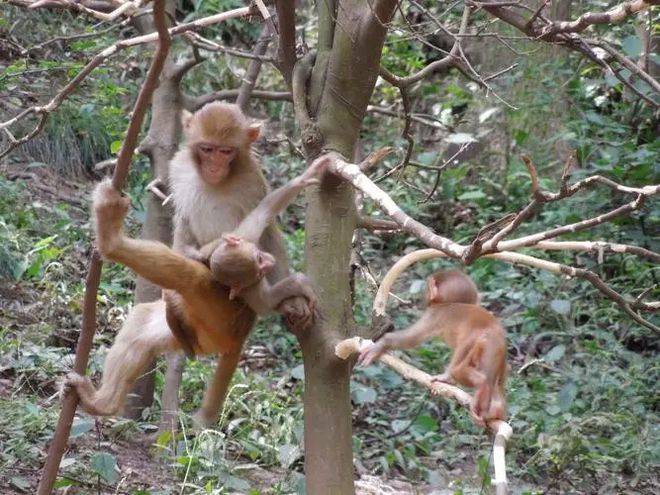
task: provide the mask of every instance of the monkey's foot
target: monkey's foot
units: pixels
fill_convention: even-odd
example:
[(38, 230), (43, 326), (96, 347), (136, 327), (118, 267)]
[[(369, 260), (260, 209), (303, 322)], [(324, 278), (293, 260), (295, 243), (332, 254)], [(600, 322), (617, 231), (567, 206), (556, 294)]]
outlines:
[(474, 423), (478, 426), (486, 428), (486, 423), (483, 417), (479, 415), (475, 409), (473, 404), (470, 408), (470, 415)]
[(119, 406), (110, 400), (101, 396), (95, 388), (89, 377), (81, 375), (75, 372), (71, 372), (66, 375), (62, 385), (62, 390), (65, 394), (72, 393), (74, 389), (79, 399), (80, 407), (89, 414), (96, 416), (109, 416), (114, 414), (119, 410)]
[(60, 381), (59, 392), (60, 397), (62, 400), (65, 396), (78, 390), (78, 387), (84, 386), (86, 378), (75, 372), (70, 372)]
[(217, 418), (214, 414), (212, 417), (201, 409), (194, 413), (192, 417), (194, 429), (200, 431), (211, 427), (217, 422)]
[(445, 383), (450, 385), (454, 385), (457, 383), (456, 382), (449, 372), (445, 372), (444, 373), (437, 375), (432, 376), (431, 378), (431, 382), (434, 383)]

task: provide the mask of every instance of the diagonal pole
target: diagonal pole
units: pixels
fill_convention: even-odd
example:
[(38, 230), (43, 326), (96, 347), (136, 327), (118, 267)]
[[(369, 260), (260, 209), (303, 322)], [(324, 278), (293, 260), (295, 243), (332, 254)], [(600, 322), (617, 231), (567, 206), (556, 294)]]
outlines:
[[(120, 151), (112, 180), (113, 185), (116, 189), (121, 190), (127, 178), (132, 158), (136, 147), (140, 129), (153, 93), (157, 86), (171, 43), (170, 35), (168, 31), (165, 10), (165, 0), (154, 0), (153, 17), (158, 36), (158, 45), (145, 80), (136, 100), (124, 142)], [(82, 328), (76, 350), (74, 371), (82, 375), (85, 374), (96, 328), (96, 301), (102, 266), (102, 261), (98, 251), (94, 249), (91, 256), (87, 275), (83, 306)], [(63, 400), (62, 407), (37, 490), (37, 495), (51, 495), (62, 457), (66, 449), (74, 416), (79, 400), (76, 393), (67, 393)]]

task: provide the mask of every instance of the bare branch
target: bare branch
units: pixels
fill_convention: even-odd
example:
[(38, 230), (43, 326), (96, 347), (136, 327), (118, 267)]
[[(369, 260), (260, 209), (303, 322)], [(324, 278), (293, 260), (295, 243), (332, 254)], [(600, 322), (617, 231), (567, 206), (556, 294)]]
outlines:
[[(317, 159), (330, 158), (331, 164), (329, 169), (346, 180), (372, 200), (405, 231), (420, 239), (425, 244), (434, 248), (444, 256), (464, 261), (469, 248), (432, 232), (429, 228), (409, 216), (382, 190), (372, 181), (361, 172), (359, 166), (345, 162), (337, 153), (329, 153)], [(482, 256), (501, 260), (515, 264), (521, 264), (563, 275), (585, 279), (604, 295), (614, 301), (636, 321), (642, 325), (660, 333), (659, 328), (637, 314), (635, 310), (653, 311), (657, 309), (655, 303), (646, 303), (628, 300), (609, 287), (593, 272), (537, 258), (519, 253), (504, 251), (504, 243), (500, 243), (498, 252), (486, 252), (486, 246), (492, 241), (488, 241), (474, 258)], [(605, 178), (605, 183), (625, 192), (638, 193), (637, 201), (646, 194), (657, 193), (660, 186), (646, 186), (642, 188), (632, 188), (619, 185)], [(515, 249), (532, 244), (522, 237), (520, 240), (510, 241)], [(588, 178), (580, 183), (592, 183), (595, 178)], [(544, 232), (541, 239), (534, 238), (534, 243), (546, 239)], [(570, 192), (579, 184), (564, 188)], [(593, 223), (593, 218), (583, 223)], [(436, 254), (430, 257), (440, 256)]]
[(360, 170), (364, 173), (368, 171), (374, 166), (381, 161), (386, 157), (395, 152), (394, 148), (389, 147), (385, 147), (375, 151), (369, 154), (359, 165)]
[(598, 253), (599, 262), (603, 262), (603, 255), (606, 253), (629, 254), (648, 259), (656, 263), (660, 263), (660, 254), (642, 247), (604, 241), (541, 241), (531, 246), (534, 249), (591, 252)]
[(403, 98), (403, 90), (415, 83), (433, 74), (456, 66), (460, 60), (460, 49), (461, 35), (465, 34), (468, 24), (470, 12), (470, 7), (466, 6), (464, 10), (458, 35), (454, 37), (454, 44), (448, 55), (441, 59), (432, 62), (417, 72), (413, 74), (403, 77), (397, 76), (381, 66), (380, 73), (381, 77), (394, 86), (398, 87), (402, 92)]
[(113, 2), (101, 2), (103, 3), (71, 0), (38, 0), (29, 4), (29, 9), (50, 8), (64, 8), (81, 11), (103, 21), (110, 22), (123, 15), (131, 17), (138, 13), (140, 8), (146, 0), (140, 0), (128, 1), (121, 3), (112, 11)]
[[(198, 109), (205, 104), (214, 101), (231, 100), (237, 98), (240, 89), (231, 89), (229, 90), (221, 90), (194, 98), (190, 98), (188, 107), (193, 110)], [(292, 99), (291, 93), (287, 91), (275, 91), (253, 90), (250, 97), (268, 100), (279, 101), (291, 101)]]
[[(618, 70), (612, 67), (604, 60), (597, 55), (588, 41), (582, 38), (575, 32), (565, 32), (560, 29), (555, 32), (554, 27), (562, 23), (554, 23), (543, 16), (539, 16), (538, 22), (529, 23), (522, 15), (505, 7), (497, 6), (497, 2), (485, 1), (480, 4), (484, 9), (494, 16), (515, 27), (533, 40), (542, 40), (547, 42), (560, 44), (581, 53), (593, 62), (612, 74), (624, 84), (627, 88), (653, 107), (659, 107), (660, 103), (650, 98), (639, 90), (631, 81), (623, 77)], [(635, 5), (648, 4), (657, 4), (658, 0), (647, 2), (640, 0), (632, 1)], [(647, 74), (645, 76), (641, 76), (646, 83), (652, 77)], [(639, 71), (644, 72), (640, 67), (633, 72), (639, 75)], [(654, 84), (650, 87), (655, 89)]]
[(594, 12), (589, 12), (582, 15), (577, 19), (573, 21), (554, 21), (544, 29), (545, 32), (551, 34), (575, 32), (580, 32), (592, 25), (618, 23), (624, 20), (631, 15), (645, 10), (649, 8), (653, 5), (658, 5), (658, 0), (633, 0), (624, 2), (605, 12), (598, 13)]
[[(581, 231), (609, 221), (616, 217), (628, 214), (641, 208), (645, 200), (660, 193), (660, 185), (650, 185), (639, 188), (624, 186), (602, 176), (597, 175), (586, 178), (577, 182), (571, 186), (567, 185), (569, 162), (565, 167), (559, 192), (555, 193), (540, 190), (535, 167), (528, 157), (522, 157), (530, 173), (532, 185), (533, 200), (519, 213), (514, 220), (498, 233), (488, 242), (483, 245), (483, 252), (493, 252), (497, 250), (516, 250), (522, 247), (532, 246), (540, 241), (551, 239), (563, 234)], [(524, 221), (533, 216), (541, 204), (561, 200), (572, 196), (581, 190), (589, 187), (597, 183), (602, 184), (618, 192), (635, 195), (634, 199), (629, 202), (606, 213), (582, 221), (504, 242), (499, 242), (508, 235)]]
[(365, 216), (359, 216), (357, 223), (357, 228), (363, 228), (370, 231), (375, 232), (397, 232), (401, 230), (399, 225), (395, 222), (375, 217)]
[(278, 22), (279, 32), (278, 55), (278, 67), (288, 85), (290, 86), (293, 69), (296, 62), (295, 29), (295, 6), (293, 0), (276, 0), (275, 4)]
[[(643, 303), (639, 297), (635, 300), (628, 300), (608, 286), (600, 277), (591, 271), (541, 259), (521, 253), (509, 252), (499, 252), (481, 256), (488, 258), (495, 259), (516, 265), (523, 265), (547, 271), (559, 275), (584, 279), (591, 283), (599, 292), (615, 302), (635, 321), (641, 325), (660, 334), (660, 328), (639, 315), (635, 310), (648, 311), (652, 312), (660, 309), (660, 302)], [(444, 252), (433, 249), (420, 249), (402, 257), (393, 265), (383, 279), (374, 300), (373, 315), (380, 318), (385, 316), (388, 296), (395, 281), (407, 267), (417, 262), (447, 256)]]
[[(253, 91), (259, 74), (261, 70), (262, 62), (259, 58), (254, 58), (250, 63), (245, 76), (239, 89), (239, 93), (236, 102), (243, 112), (246, 112), (250, 97)], [(272, 21), (265, 24), (259, 37), (254, 47), (253, 54), (258, 57), (266, 54), (269, 45), (275, 34), (273, 30)]]
[[(165, 13), (165, 0), (155, 0), (153, 13), (157, 34), (158, 45), (146, 77), (136, 100), (125, 139), (119, 154), (112, 181), (114, 187), (121, 190), (126, 179), (143, 120), (162, 71), (171, 43)], [(82, 375), (85, 374), (96, 326), (96, 302), (102, 266), (102, 261), (98, 251), (94, 249), (90, 260), (84, 295), (82, 328), (76, 350), (74, 371)], [(64, 452), (79, 399), (75, 393), (69, 393), (64, 398), (62, 408), (45, 463), (37, 491), (37, 495), (50, 495), (52, 491), (61, 459)]]
[(653, 77), (639, 66), (629, 59), (621, 54), (610, 45), (607, 41), (593, 40), (587, 40), (591, 45), (600, 47), (610, 55), (619, 63), (624, 67), (642, 79), (657, 92), (660, 93), (660, 82)]
[(358, 165), (345, 162), (338, 154), (330, 153), (329, 155), (332, 159), (332, 163), (329, 169), (336, 173), (370, 198), (405, 231), (419, 238), (426, 244), (440, 250), (453, 258), (460, 258), (464, 248), (451, 240), (433, 233), (430, 229), (408, 215), (382, 190), (376, 184), (363, 174)]
[(206, 51), (212, 51), (224, 53), (228, 55), (271, 63), (276, 63), (274, 58), (263, 55), (257, 55), (252, 52), (248, 52), (223, 46), (199, 35), (199, 33), (192, 32), (188, 32), (183, 35), (195, 46)]
[[(91, 72), (103, 63), (106, 59), (127, 48), (141, 44), (158, 41), (158, 32), (119, 41), (99, 53), (44, 106), (33, 106), (24, 110), (16, 116), (0, 124), (0, 130), (7, 128), (24, 118), (33, 114), (39, 116), (38, 122), (32, 131), (23, 137), (12, 142), (0, 154), (1, 159), (18, 146), (30, 140), (42, 130), (50, 113), (57, 109), (68, 96), (75, 91)], [(180, 25), (169, 29), (169, 35), (172, 36), (238, 17), (249, 15), (252, 11), (252, 7), (245, 7), (225, 12)]]

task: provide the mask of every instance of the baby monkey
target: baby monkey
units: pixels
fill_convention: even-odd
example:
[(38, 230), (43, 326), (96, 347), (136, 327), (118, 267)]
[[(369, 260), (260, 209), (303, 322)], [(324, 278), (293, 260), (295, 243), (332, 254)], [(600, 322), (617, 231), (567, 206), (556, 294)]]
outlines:
[(488, 421), (496, 419), (504, 420), (506, 416), (505, 385), (507, 367), (505, 331), (497, 318), (479, 305), (479, 298), (476, 286), (466, 274), (456, 270), (437, 272), (428, 279), (426, 295), (427, 308), (417, 322), (404, 330), (386, 334), (378, 341), (364, 349), (360, 354), (358, 362), (367, 366), (390, 349), (403, 349), (416, 347), (432, 337), (441, 337), (454, 352), (444, 373), (433, 377), (434, 381), (459, 384), (476, 389), (469, 412), (477, 425), (485, 426)]
[(258, 242), (264, 231), (279, 213), (286, 208), (305, 187), (317, 183), (327, 167), (329, 160), (324, 158), (315, 161), (299, 176), (264, 197), (256, 208), (245, 217), (234, 232), (222, 235), (215, 245), (209, 259), (209, 267), (216, 280), (230, 288), (230, 299), (240, 296), (256, 313), (261, 315), (274, 312), (281, 302), (288, 298), (301, 295), (309, 301), (309, 309), (313, 312), (316, 302), (316, 297), (307, 277), (300, 273), (291, 274), (271, 285), (266, 276), (275, 266), (276, 260), (273, 255), (259, 248)]

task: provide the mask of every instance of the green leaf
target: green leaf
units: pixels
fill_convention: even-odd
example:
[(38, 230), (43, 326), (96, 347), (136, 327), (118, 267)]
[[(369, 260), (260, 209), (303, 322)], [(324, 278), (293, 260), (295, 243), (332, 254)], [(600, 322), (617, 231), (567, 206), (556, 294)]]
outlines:
[(239, 491), (243, 491), (249, 490), (250, 486), (249, 482), (242, 478), (230, 475), (225, 478), (224, 482), (224, 487), (233, 490)]
[(284, 444), (279, 447), (278, 452), (278, 457), (280, 464), (283, 468), (288, 468), (300, 457), (301, 453), (300, 449), (297, 445), (289, 444)]
[(110, 150), (112, 154), (117, 154), (120, 150), (122, 146), (122, 141), (120, 140), (115, 140), (117, 141), (113, 141), (110, 145)]
[(564, 356), (566, 348), (563, 344), (559, 344), (554, 347), (545, 355), (544, 359), (549, 362), (555, 362), (559, 360)]
[(118, 476), (117, 470), (118, 468), (115, 457), (107, 452), (94, 454), (91, 459), (91, 464), (92, 470), (106, 481), (112, 484), (117, 480)]
[(80, 436), (89, 431), (94, 427), (95, 422), (92, 420), (76, 420), (73, 424), (71, 430), (70, 437), (73, 438)]
[(30, 483), (27, 479), (22, 477), (17, 476), (15, 477), (10, 478), (10, 483), (15, 487), (22, 491), (26, 491), (30, 487)]
[(576, 383), (572, 381), (569, 381), (563, 386), (558, 395), (558, 404), (562, 411), (564, 412), (568, 411), (573, 403), (575, 398), (577, 394), (578, 389)]
[(359, 405), (367, 403), (375, 402), (377, 396), (376, 392), (373, 388), (365, 386), (360, 385), (353, 391), (353, 398), (355, 402)]
[(622, 48), (625, 53), (628, 57), (635, 58), (639, 57), (642, 49), (642, 43), (639, 37), (634, 35), (630, 35), (622, 40)]
[(414, 421), (414, 428), (419, 431), (426, 433), (435, 431), (438, 429), (438, 425), (437, 420), (430, 416), (426, 415), (421, 415)]
[(513, 136), (515, 141), (518, 146), (522, 145), (527, 139), (529, 137), (529, 133), (523, 130), (519, 129), (518, 129), (514, 131)]
[(556, 405), (551, 405), (547, 407), (546, 408), (546, 413), (552, 416), (558, 415), (561, 411), (560, 407)]
[(487, 197), (485, 193), (483, 191), (479, 190), (472, 190), (474, 191), (469, 191), (464, 193), (459, 196), (458, 195), (458, 200), (469, 200), (482, 199)]
[(59, 488), (63, 488), (71, 486), (75, 486), (76, 483), (72, 480), (68, 478), (64, 477), (63, 478), (59, 478), (54, 484), (53, 486), (55, 489)]
[(571, 302), (568, 300), (564, 300), (556, 299), (551, 301), (550, 306), (552, 310), (562, 315), (569, 315), (571, 308)]
[(405, 430), (410, 425), (410, 421), (408, 420), (393, 420), (391, 423), (391, 428), (394, 433), (399, 433)]
[(302, 381), (304, 380), (304, 365), (301, 364), (291, 369), (291, 376), (295, 379)]

